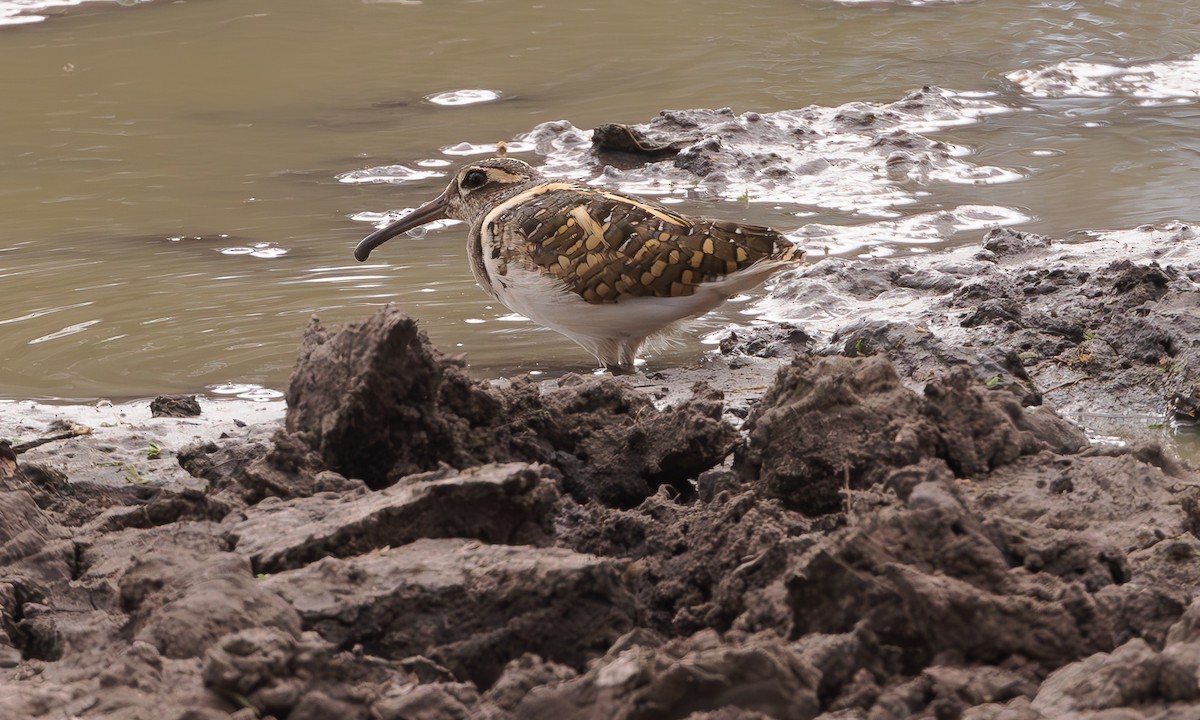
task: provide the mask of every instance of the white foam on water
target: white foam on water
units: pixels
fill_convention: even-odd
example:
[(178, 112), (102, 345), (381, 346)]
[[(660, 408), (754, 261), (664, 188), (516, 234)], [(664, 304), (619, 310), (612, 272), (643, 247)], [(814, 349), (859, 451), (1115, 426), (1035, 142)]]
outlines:
[(379, 183), (394, 184), (402, 184), (420, 181), (431, 178), (443, 177), (447, 174), (442, 170), (426, 169), (415, 169), (399, 164), (353, 170), (336, 176), (339, 182), (350, 184)]
[(1146, 101), (1142, 104), (1154, 105), (1200, 98), (1200, 53), (1176, 59), (1126, 66), (1075, 60), (1069, 60), (1038, 68), (1022, 69), (1007, 73), (1005, 77), (1020, 87), (1025, 94), (1037, 98), (1111, 98), (1128, 97)]
[(225, 383), (206, 387), (209, 391), (216, 395), (235, 397), (256, 402), (268, 402), (281, 399), (285, 396), (282, 391), (266, 388), (260, 385), (251, 383)]
[[(441, 148), (442, 153), (449, 156), (460, 157), (478, 155), (496, 155), (498, 151), (497, 143), (476, 144), (463, 142), (455, 145)], [(507, 151), (513, 153), (531, 152), (535, 149), (532, 144), (518, 139), (514, 139), (505, 143)]]
[(114, 2), (124, 5), (132, 5), (151, 0), (0, 0), (0, 27), (8, 25), (20, 25), (40, 22), (48, 18), (48, 11), (62, 8), (78, 6), (85, 2), (95, 2), (99, 1)]
[(495, 101), (501, 98), (501, 93), (497, 91), (484, 89), (460, 89), (426, 96), (425, 100), (436, 105), (449, 106), (456, 106), (469, 105)]

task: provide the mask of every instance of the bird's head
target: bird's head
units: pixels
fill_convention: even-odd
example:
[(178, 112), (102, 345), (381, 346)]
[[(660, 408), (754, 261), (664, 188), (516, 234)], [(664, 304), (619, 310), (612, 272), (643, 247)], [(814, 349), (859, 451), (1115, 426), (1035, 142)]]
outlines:
[(450, 218), (473, 223), (501, 202), (541, 180), (541, 175), (530, 165), (516, 158), (495, 157), (467, 164), (458, 170), (441, 195), (406, 215), (369, 235), (360, 242), (353, 253), (359, 262), (367, 260), (372, 250), (388, 240), (412, 229), (438, 219)]

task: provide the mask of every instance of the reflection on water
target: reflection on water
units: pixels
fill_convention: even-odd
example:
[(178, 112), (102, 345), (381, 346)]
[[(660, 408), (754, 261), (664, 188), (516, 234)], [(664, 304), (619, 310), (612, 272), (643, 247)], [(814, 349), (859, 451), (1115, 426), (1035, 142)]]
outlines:
[[(639, 190), (663, 192), (684, 211), (772, 224), (803, 241), (853, 254), (929, 252), (978, 240), (983, 225), (1006, 222), (1046, 234), (1198, 217), (1200, 6), (1190, 0), (919, 2), (803, 0), (630, 2), (323, 2), (316, 0), (206, 0), (202, 2), (41, 2), (60, 17), (2, 27), (33, 3), (0, 0), (0, 94), (4, 97), (0, 161), (8, 181), (0, 186), (0, 396), (80, 399), (236, 388), (269, 393), (284, 387), (304, 324), (316, 312), (327, 325), (358, 319), (382, 302), (399, 302), (448, 351), (466, 353), (475, 373), (588, 371), (592, 362), (569, 341), (520, 320), (476, 289), (464, 259), (464, 227), (446, 226), (392, 244), (369, 264), (354, 264), (350, 252), (371, 227), (435, 196), (458, 163), (493, 151), (497, 140), (536, 165), (548, 149), (517, 140), (542, 123), (563, 120), (581, 132), (604, 122), (642, 123), (666, 108), (731, 108), (734, 115), (802, 110), (817, 118), (893, 104), (924, 84), (995, 109), (954, 124), (912, 124), (908, 131), (953, 148), (959, 173), (986, 171), (993, 181), (871, 167), (878, 160), (841, 130), (798, 137), (794, 150), (831, 165), (807, 197), (746, 193), (745, 203), (676, 185)], [(651, 359), (649, 364), (692, 362), (702, 349), (696, 340)], [(731, 303), (705, 325), (744, 320), (745, 303)]]

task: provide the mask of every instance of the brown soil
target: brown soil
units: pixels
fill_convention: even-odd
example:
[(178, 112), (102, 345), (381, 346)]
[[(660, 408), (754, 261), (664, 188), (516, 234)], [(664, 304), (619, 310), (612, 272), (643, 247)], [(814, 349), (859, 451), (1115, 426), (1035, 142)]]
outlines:
[(0, 718), (49, 718), (634, 718), (1200, 718), (1200, 492), (1195, 471), (1152, 444), (1095, 444), (1042, 400), (1073, 407), (1189, 408), (1198, 384), (1195, 267), (1137, 258), (1091, 265), (1040, 256), (1063, 248), (1034, 236), (995, 231), (970, 261), (926, 264), (821, 262), (777, 291), (851, 299), (907, 287), (927, 295), (925, 317), (849, 325), (825, 345), (786, 325), (733, 334), (705, 364), (630, 378), (566, 376), (550, 383), (474, 381), (393, 306), (336, 332), (313, 321), (302, 342), (283, 427), (170, 448), (187, 480), (144, 470), (148, 483), (119, 483), (57, 471), (47, 455), (0, 456)]

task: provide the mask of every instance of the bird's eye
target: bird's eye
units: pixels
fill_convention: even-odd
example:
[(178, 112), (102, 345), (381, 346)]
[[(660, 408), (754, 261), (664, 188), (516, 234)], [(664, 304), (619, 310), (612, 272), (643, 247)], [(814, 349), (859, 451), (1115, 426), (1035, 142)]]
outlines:
[(461, 182), (461, 187), (468, 190), (480, 188), (487, 182), (487, 176), (485, 172), (474, 168), (465, 174)]

